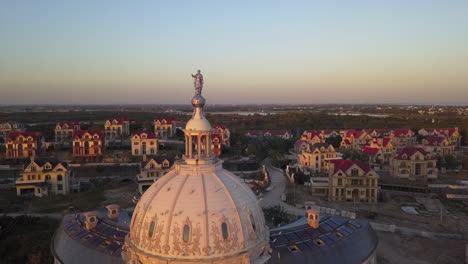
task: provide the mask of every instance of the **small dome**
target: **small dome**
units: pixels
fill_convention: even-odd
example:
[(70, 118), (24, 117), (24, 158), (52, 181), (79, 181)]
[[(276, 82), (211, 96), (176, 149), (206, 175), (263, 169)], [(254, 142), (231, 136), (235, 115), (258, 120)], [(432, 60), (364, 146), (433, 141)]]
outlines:
[(206, 102), (206, 101), (203, 96), (199, 95), (197, 95), (192, 98), (191, 102), (194, 108), (194, 113), (192, 117), (188, 122), (186, 126), (186, 130), (203, 131), (207, 131), (211, 130), (211, 126), (209, 122), (204, 115), (203, 108)]
[(189, 120), (186, 126), (186, 130), (192, 130), (203, 131), (207, 131), (211, 130), (211, 126), (208, 120), (206, 119), (197, 119), (193, 118)]
[(222, 168), (222, 160), (215, 164), (192, 166), (179, 161), (173, 170), (154, 183), (144, 194), (138, 203), (134, 211), (129, 236), (126, 241), (127, 251), (127, 261), (141, 261), (136, 263), (156, 263), (153, 261), (170, 259), (187, 263), (211, 263), (215, 260), (233, 261), (237, 263), (250, 263), (267, 253), (268, 247), (268, 231), (265, 225), (263, 213), (253, 192), (237, 176)]

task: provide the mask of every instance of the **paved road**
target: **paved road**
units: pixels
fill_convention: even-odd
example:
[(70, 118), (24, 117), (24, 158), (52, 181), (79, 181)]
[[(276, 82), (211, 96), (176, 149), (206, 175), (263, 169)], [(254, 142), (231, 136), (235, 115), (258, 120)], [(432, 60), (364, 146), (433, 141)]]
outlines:
[(259, 203), (262, 208), (267, 208), (275, 205), (279, 205), (283, 207), (288, 213), (298, 215), (304, 215), (304, 210), (297, 208), (286, 203), (281, 200), (281, 196), (285, 191), (287, 181), (286, 177), (280, 169), (276, 168), (271, 165), (268, 159), (264, 163), (266, 166), (266, 168), (270, 175), (271, 183), (270, 188), (272, 189), (268, 192), (265, 192), (262, 197), (260, 203)]

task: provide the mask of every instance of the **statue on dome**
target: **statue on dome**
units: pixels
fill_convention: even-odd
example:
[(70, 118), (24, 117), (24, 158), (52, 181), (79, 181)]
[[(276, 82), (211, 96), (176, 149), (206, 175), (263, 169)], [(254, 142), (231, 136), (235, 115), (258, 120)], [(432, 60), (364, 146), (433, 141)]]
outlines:
[(200, 70), (197, 70), (197, 74), (193, 75), (192, 73), (192, 78), (194, 78), (195, 96), (200, 96), (202, 91), (203, 85), (203, 75), (202, 75)]

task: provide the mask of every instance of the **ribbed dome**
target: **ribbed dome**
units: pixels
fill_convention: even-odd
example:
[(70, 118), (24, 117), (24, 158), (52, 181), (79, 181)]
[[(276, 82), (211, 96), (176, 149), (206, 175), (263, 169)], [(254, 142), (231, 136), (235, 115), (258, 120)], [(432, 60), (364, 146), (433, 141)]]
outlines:
[(216, 164), (198, 165), (188, 165), (183, 161), (179, 161), (173, 170), (154, 183), (144, 194), (135, 209), (130, 229), (130, 234), (126, 241), (127, 253), (123, 253), (127, 261), (136, 260), (146, 263), (160, 263), (152, 261), (167, 259), (189, 261), (184, 263), (217, 261), (224, 259), (221, 263), (232, 261), (236, 263), (250, 263), (257, 259), (268, 251), (268, 232), (265, 225), (263, 213), (254, 194), (247, 185), (241, 182), (238, 177), (228, 171), (223, 169), (220, 160)]

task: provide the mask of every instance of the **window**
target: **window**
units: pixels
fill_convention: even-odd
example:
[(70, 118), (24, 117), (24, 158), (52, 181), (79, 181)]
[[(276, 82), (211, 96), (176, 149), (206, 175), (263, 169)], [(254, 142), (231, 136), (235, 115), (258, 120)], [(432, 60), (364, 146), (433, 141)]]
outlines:
[(358, 176), (359, 174), (359, 170), (357, 168), (353, 168), (351, 171), (351, 176)]
[(50, 175), (46, 175), (45, 178), (45, 180), (50, 180), (51, 178), (51, 176)]
[(338, 179), (338, 185), (342, 185), (342, 179)]
[(135, 155), (138, 155), (139, 154), (139, 150), (137, 149), (135, 149), (134, 152)]
[(252, 214), (249, 215), (252, 227), (255, 232), (256, 228), (256, 227), (254, 219)]
[(421, 175), (421, 164), (416, 164), (415, 167), (415, 175)]
[(61, 191), (63, 190), (63, 185), (62, 184), (58, 184), (57, 187), (58, 190)]
[(228, 230), (227, 225), (224, 221), (221, 226), (223, 239), (227, 239), (228, 237)]
[(150, 224), (148, 235), (148, 237), (152, 237), (153, 235), (155, 225), (155, 221), (152, 221)]
[(57, 177), (57, 181), (62, 181), (63, 180), (63, 176), (62, 175), (58, 175)]
[(184, 225), (183, 232), (183, 240), (184, 242), (188, 242), (190, 238), (190, 229), (189, 225)]

